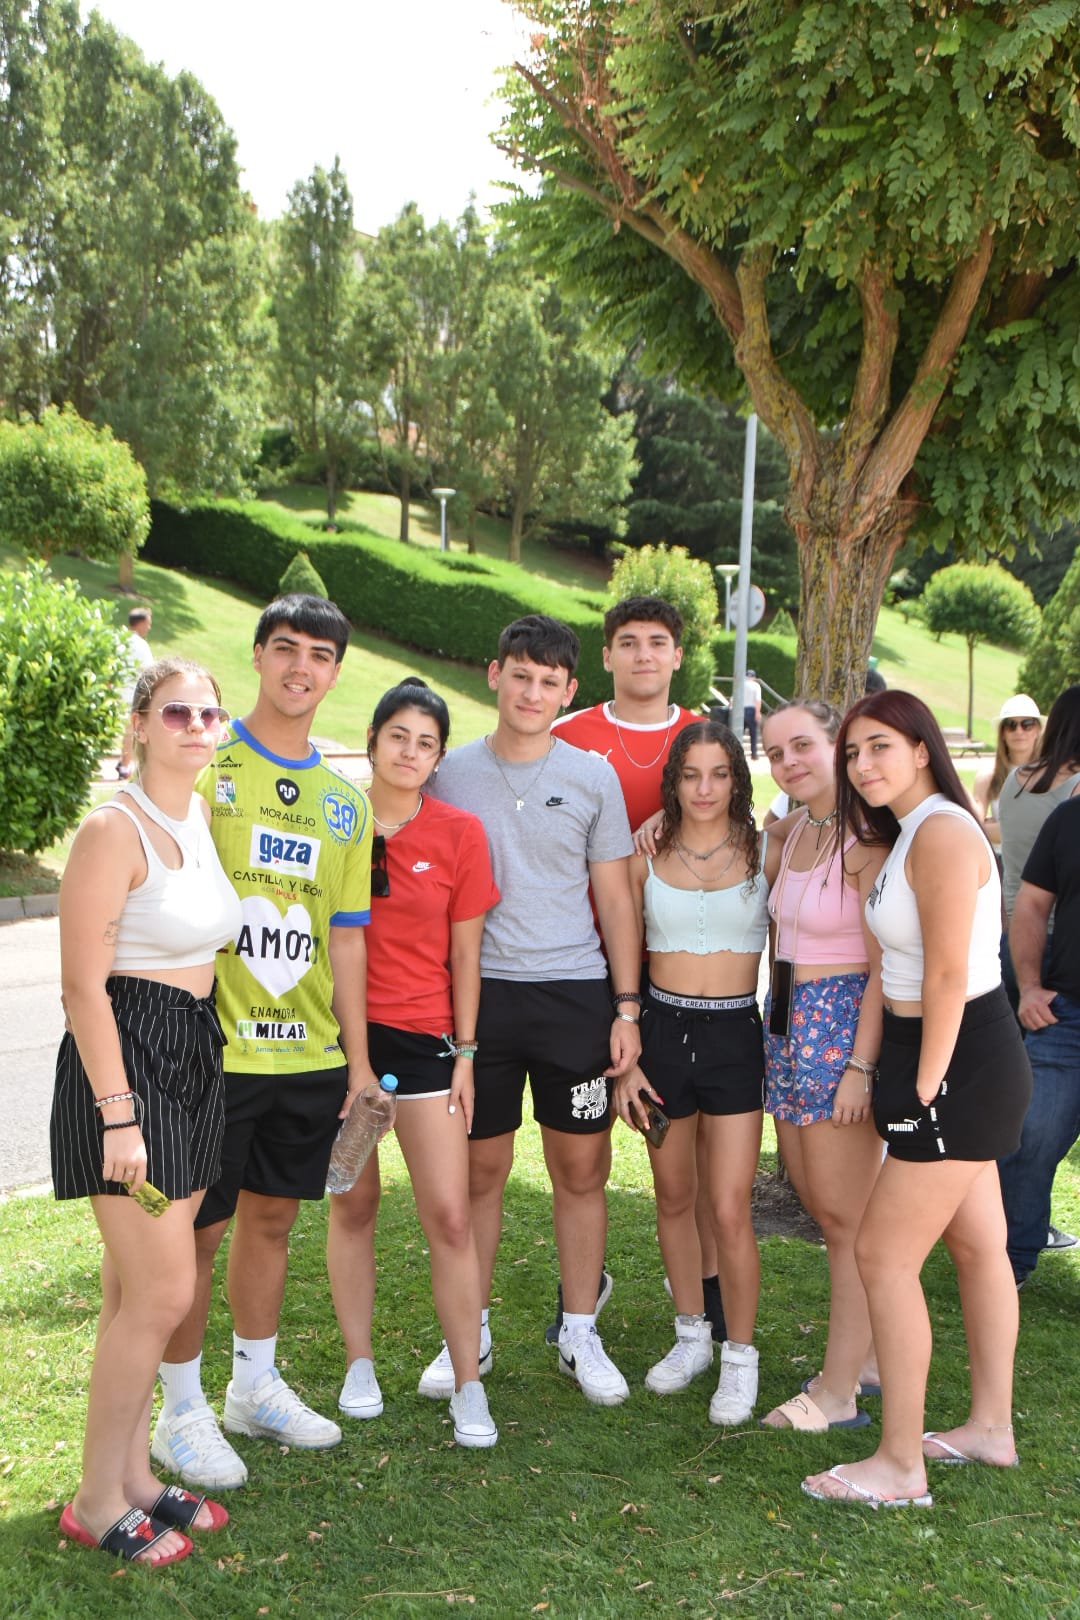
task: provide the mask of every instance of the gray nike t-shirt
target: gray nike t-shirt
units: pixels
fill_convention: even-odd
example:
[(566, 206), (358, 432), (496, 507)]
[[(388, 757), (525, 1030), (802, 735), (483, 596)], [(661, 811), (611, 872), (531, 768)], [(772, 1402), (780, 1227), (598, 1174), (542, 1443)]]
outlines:
[(589, 900), (589, 864), (628, 857), (634, 849), (617, 773), (605, 760), (554, 738), (549, 755), (520, 764), (494, 758), (484, 739), (451, 750), (427, 790), (448, 803), (477, 814), (485, 827), (500, 900), (486, 915), (481, 951), (481, 973), (487, 977), (525, 982), (578, 978), (603, 979), (607, 972)]

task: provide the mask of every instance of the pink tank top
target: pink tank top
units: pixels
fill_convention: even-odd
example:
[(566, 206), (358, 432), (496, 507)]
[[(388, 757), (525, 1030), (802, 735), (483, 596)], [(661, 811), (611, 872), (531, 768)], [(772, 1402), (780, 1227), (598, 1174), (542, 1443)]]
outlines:
[[(862, 908), (858, 891), (844, 881), (842, 858), (837, 853), (814, 871), (794, 871), (782, 860), (781, 875), (769, 894), (769, 911), (777, 925), (776, 955), (806, 965), (866, 962), (867, 948), (862, 925)], [(802, 825), (796, 827), (785, 844), (785, 857)], [(856, 841), (853, 835), (845, 845), (844, 854)]]

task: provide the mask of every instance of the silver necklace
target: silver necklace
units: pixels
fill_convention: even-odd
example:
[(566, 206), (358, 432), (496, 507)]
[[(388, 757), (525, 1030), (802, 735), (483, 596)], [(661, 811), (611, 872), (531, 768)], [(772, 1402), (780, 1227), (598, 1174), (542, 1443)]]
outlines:
[(520, 793), (513, 786), (507, 776), (493, 743), (492, 736), (488, 734), (485, 738), (485, 743), (498, 770), (508, 790), (515, 801), (516, 810), (520, 812), (525, 805), (527, 797), (539, 781), (551, 756), (555, 741), (553, 737), (549, 739), (549, 747), (538, 770)]
[(707, 860), (731, 843), (733, 838), (733, 832), (729, 831), (726, 837), (710, 849), (704, 852), (698, 852), (691, 849), (676, 838), (673, 840), (681, 851), (686, 855), (700, 861)]
[(678, 714), (678, 706), (673, 706), (668, 720), (659, 752), (649, 762), (642, 762), (635, 759), (629, 751), (624, 740), (619, 720), (613, 702), (611, 712), (620, 746), (624, 755), (631, 765), (640, 770), (651, 770), (667, 753), (671, 729)]
[(815, 818), (807, 808), (806, 812), (808, 824), (816, 829), (815, 850), (819, 849), (821, 845), (821, 830), (827, 826), (831, 826), (835, 822), (837, 814), (837, 810), (835, 806), (828, 814), (820, 818)]
[(395, 832), (407, 825), (418, 815), (423, 804), (423, 798), (421, 793), (415, 808), (405, 819), (397, 823), (389, 823), (380, 819), (372, 807), (372, 817), (376, 824), (389, 832)]
[[(703, 875), (692, 867), (683, 852), (684, 847), (676, 838), (672, 846), (677, 856), (688, 872), (694, 877), (696, 886), (702, 885)], [(712, 876), (712, 882), (714, 889), (718, 884), (720, 879), (724, 877), (730, 869), (738, 853), (738, 846), (736, 846), (722, 868)], [(727, 843), (731, 842), (731, 834), (725, 841), (710, 853), (714, 854)], [(686, 852), (694, 856), (693, 851)], [(700, 860), (706, 857), (696, 856)]]

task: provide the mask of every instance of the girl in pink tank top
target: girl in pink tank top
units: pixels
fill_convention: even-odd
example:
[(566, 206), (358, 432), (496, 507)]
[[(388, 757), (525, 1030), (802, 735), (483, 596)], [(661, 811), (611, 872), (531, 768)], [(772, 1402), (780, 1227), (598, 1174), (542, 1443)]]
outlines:
[[(877, 1393), (868, 1309), (855, 1261), (854, 1240), (882, 1160), (870, 1106), (870, 1080), (881, 1040), (880, 975), (867, 976), (878, 947), (863, 925), (863, 906), (887, 851), (848, 840), (838, 849), (833, 745), (842, 717), (830, 705), (813, 698), (784, 704), (765, 719), (764, 746), (777, 785), (802, 805), (772, 830), (785, 838), (779, 874), (768, 899), (775, 932), (774, 984), (765, 1008), (766, 1108), (773, 1116), (782, 1158), (803, 1203), (822, 1228), (829, 1260), (831, 1292), (828, 1338), (821, 1373), (761, 1421), (767, 1426), (813, 1430), (866, 1426), (870, 1417), (856, 1406), (857, 1393)], [(790, 977), (789, 1012), (780, 1005), (783, 975)]]

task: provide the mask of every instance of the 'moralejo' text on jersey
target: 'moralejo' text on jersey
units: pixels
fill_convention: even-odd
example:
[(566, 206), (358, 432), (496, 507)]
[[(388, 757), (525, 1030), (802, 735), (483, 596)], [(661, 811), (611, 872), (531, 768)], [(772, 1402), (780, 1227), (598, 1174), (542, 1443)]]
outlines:
[(229, 735), (196, 785), (211, 806), (211, 831), (219, 858), (242, 903), (242, 923), (233, 945), (217, 957), (217, 1005), (229, 1043), (225, 1053), (225, 1069), (240, 1073), (286, 1073), (338, 1067), (345, 1061), (331, 1004), (333, 981), (328, 949), (330, 927), (366, 926), (370, 918), (371, 817), (366, 795), (323, 762), (315, 748), (301, 761), (284, 759), (266, 751), (240, 721), (232, 721)]

